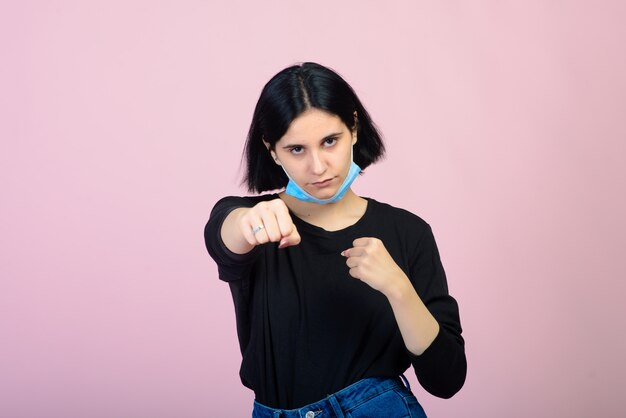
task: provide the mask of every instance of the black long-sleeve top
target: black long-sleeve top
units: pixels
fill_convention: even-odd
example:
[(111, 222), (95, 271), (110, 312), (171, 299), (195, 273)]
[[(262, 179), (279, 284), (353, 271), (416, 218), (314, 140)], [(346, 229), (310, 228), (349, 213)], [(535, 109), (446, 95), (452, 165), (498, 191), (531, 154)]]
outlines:
[[(206, 247), (218, 266), (219, 278), (229, 283), (234, 302), (239, 343), (243, 358), (240, 371), (242, 383), (253, 390), (257, 401), (273, 408), (294, 409), (319, 400), (363, 378), (399, 376), (412, 365), (419, 381), (426, 390), (435, 396), (449, 398), (462, 388), (466, 374), (466, 360), (457, 303), (449, 294), (446, 277), (430, 226), (416, 215), (369, 198), (366, 213), (354, 224), (339, 231), (328, 231), (308, 223), (290, 213), (302, 239), (300, 245), (279, 249), (277, 242), (257, 246), (248, 254), (238, 255), (227, 249), (220, 236), (221, 225), (228, 214), (237, 207), (251, 207), (263, 200), (276, 199), (277, 194), (251, 197), (227, 197), (216, 202), (204, 231)], [(385, 296), (365, 283), (350, 276), (341, 251), (352, 247), (352, 241), (363, 236), (380, 238), (394, 260), (409, 278), (420, 297), (440, 325), (440, 331), (431, 345), (418, 357), (406, 349), (390, 305)]]

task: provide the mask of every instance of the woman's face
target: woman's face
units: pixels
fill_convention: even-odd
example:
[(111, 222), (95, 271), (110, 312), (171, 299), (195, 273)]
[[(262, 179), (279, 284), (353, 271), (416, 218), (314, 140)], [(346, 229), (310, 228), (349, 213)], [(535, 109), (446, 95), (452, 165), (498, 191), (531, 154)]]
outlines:
[(348, 174), (351, 163), (351, 148), (356, 142), (356, 132), (351, 132), (337, 115), (313, 108), (306, 111), (292, 121), (286, 133), (276, 143), (272, 155), (276, 160), (277, 164), (282, 165), (292, 179), (301, 187), (311, 195), (319, 199), (326, 199), (332, 197), (339, 188)]

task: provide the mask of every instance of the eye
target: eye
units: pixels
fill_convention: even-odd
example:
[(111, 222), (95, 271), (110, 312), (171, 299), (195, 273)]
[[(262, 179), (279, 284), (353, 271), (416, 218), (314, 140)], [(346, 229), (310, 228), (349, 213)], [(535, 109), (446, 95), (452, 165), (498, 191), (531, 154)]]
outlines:
[(334, 138), (329, 138), (325, 139), (324, 143), (326, 146), (330, 146), (334, 145), (337, 141), (337, 138), (336, 138), (332, 137)]
[(291, 153), (295, 155), (301, 154), (303, 152), (303, 148), (299, 146), (295, 146), (297, 147), (292, 147), (290, 150)]

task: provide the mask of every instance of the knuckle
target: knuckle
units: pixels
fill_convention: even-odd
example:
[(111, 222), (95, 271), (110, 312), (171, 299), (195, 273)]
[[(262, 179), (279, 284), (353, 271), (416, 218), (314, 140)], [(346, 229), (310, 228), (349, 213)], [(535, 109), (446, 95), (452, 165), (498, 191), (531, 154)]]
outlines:
[(270, 237), (272, 241), (279, 241), (281, 239), (281, 235), (279, 233), (275, 232), (273, 232)]
[(272, 209), (273, 210), (278, 213), (287, 213), (288, 211), (287, 207), (281, 199), (276, 199), (269, 202), (269, 205)]
[(279, 232), (284, 236), (288, 236), (293, 234), (293, 225), (283, 222), (283, 220), (279, 220)]

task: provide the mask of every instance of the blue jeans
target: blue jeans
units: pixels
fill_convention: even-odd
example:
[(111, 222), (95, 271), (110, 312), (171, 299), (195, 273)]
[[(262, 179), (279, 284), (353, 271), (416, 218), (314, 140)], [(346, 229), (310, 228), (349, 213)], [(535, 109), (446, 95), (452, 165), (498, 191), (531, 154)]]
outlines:
[(426, 418), (426, 414), (411, 391), (408, 381), (403, 375), (401, 380), (397, 378), (369, 378), (361, 380), (333, 394), (329, 395), (324, 399), (297, 409), (287, 410), (271, 408), (254, 401), (254, 407), (251, 418), (377, 418), (383, 417), (388, 418)]

